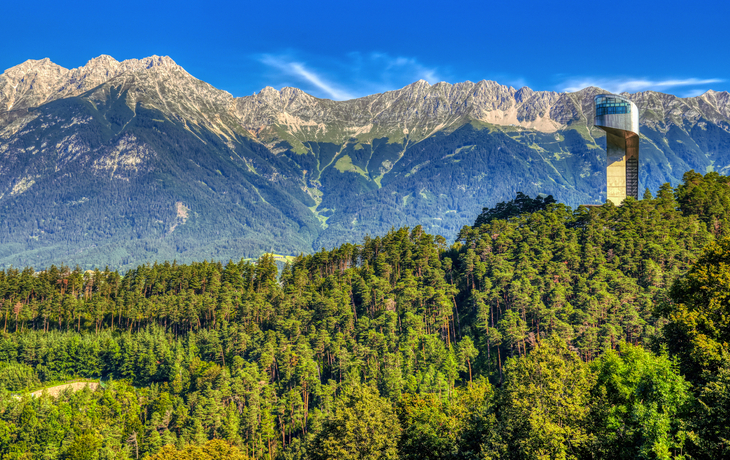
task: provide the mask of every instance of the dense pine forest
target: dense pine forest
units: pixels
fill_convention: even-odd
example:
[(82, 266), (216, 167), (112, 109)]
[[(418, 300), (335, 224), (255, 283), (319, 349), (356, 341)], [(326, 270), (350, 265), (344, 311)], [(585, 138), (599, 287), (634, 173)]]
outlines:
[[(384, 235), (297, 258), (280, 271), (270, 254), (252, 262), (157, 263), (122, 272), (51, 266), (39, 272), (32, 268), (0, 270), (0, 457), (10, 459), (448, 459), (729, 458), (730, 450), (730, 177), (689, 171), (679, 187), (663, 186), (654, 198), (647, 190), (642, 200), (572, 209), (551, 199), (522, 196), (484, 212), (451, 243), (418, 227), (395, 229)], [(101, 388), (30, 395), (32, 391), (80, 378), (95, 379)]]

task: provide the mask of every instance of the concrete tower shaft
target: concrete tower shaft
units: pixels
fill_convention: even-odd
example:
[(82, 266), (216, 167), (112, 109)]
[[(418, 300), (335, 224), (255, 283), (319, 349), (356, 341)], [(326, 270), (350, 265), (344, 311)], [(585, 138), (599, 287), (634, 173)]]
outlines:
[(606, 132), (607, 172), (607, 199), (618, 206), (628, 195), (638, 199), (639, 187), (638, 175), (639, 153), (639, 115), (637, 105), (625, 98), (620, 96), (603, 94), (595, 97), (596, 106), (595, 125)]

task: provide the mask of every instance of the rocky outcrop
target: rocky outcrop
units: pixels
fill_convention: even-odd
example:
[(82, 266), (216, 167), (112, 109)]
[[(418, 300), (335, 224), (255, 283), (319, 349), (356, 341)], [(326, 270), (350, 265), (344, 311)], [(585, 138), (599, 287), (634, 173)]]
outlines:
[(168, 57), (151, 56), (140, 60), (133, 59), (120, 62), (106, 54), (90, 60), (85, 66), (69, 70), (53, 63), (47, 58), (40, 60), (30, 60), (6, 70), (0, 77), (0, 112), (36, 107), (48, 102), (62, 98), (76, 96), (93, 89), (123, 74), (133, 74), (144, 71), (183, 72), (185, 71)]

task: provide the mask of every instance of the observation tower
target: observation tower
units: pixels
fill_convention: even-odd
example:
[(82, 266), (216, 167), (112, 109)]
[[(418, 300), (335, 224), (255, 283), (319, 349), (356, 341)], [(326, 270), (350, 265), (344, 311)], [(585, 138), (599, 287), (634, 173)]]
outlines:
[(639, 185), (638, 173), (639, 157), (639, 115), (637, 106), (626, 98), (614, 95), (603, 94), (595, 97), (596, 110), (595, 117), (595, 126), (605, 131), (607, 143), (606, 147), (607, 157), (607, 199), (619, 206), (628, 195), (638, 199)]

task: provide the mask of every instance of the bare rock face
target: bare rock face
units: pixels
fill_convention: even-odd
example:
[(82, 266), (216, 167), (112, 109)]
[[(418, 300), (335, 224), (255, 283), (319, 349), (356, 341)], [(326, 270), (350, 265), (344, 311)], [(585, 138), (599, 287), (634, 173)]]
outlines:
[[(47, 58), (40, 60), (29, 60), (4, 72), (0, 77), (0, 112), (36, 107), (54, 100), (80, 95), (107, 83), (113, 82), (118, 85), (128, 82), (157, 84), (163, 82), (168, 86), (177, 86), (178, 91), (200, 93), (201, 88), (218, 96), (224, 94), (223, 99), (231, 99), (230, 95), (195, 79), (186, 72), (169, 57), (152, 56), (139, 60), (133, 59), (120, 62), (106, 54), (90, 60), (85, 66), (69, 70), (55, 64)], [(143, 93), (151, 88), (140, 88), (138, 92)], [(161, 93), (153, 96), (165, 97), (170, 95)], [(121, 76), (125, 78), (116, 79)]]
[(234, 99), (231, 95), (193, 77), (167, 56), (152, 56), (140, 60), (133, 59), (120, 62), (109, 56), (103, 55), (89, 61), (85, 66), (69, 70), (54, 64), (48, 58), (38, 61), (31, 60), (7, 70), (0, 77), (0, 140), (22, 130), (23, 126), (35, 118), (28, 110), (53, 101), (82, 95), (94, 104), (104, 104), (112, 98), (122, 98), (133, 113), (137, 105), (162, 112), (172, 119), (183, 120), (188, 124), (203, 126), (227, 137), (234, 133), (247, 134), (236, 120), (234, 113)]
[(124, 180), (129, 182), (131, 178), (143, 171), (148, 170), (149, 160), (156, 155), (153, 149), (147, 144), (139, 140), (132, 134), (126, 134), (121, 137), (112, 145), (104, 147), (100, 155), (93, 161), (92, 170), (97, 174), (109, 177), (114, 180)]
[[(69, 70), (52, 63), (48, 58), (27, 61), (0, 74), (0, 114), (36, 107), (54, 100), (77, 96), (93, 90), (90, 100), (103, 101), (113, 91), (126, 92), (127, 104), (132, 107), (139, 102), (176, 117), (211, 127), (220, 132), (246, 132), (265, 141), (275, 141), (285, 132), (301, 142), (325, 140), (342, 142), (353, 136), (369, 140), (382, 136), (400, 136), (415, 140), (423, 139), (439, 131), (452, 129), (472, 120), (500, 126), (515, 126), (547, 133), (556, 132), (575, 122), (592, 126), (593, 96), (607, 91), (591, 87), (574, 93), (535, 91), (527, 87), (516, 89), (490, 81), (429, 84), (422, 80), (397, 90), (346, 101), (318, 99), (295, 88), (283, 88), (280, 92), (268, 86), (256, 95), (236, 98), (193, 77), (168, 57), (153, 56), (119, 62), (110, 56), (103, 55), (89, 61), (85, 66)], [(640, 107), (642, 123), (657, 129), (704, 119), (716, 124), (730, 120), (730, 94), (711, 91), (695, 98), (685, 98), (649, 91), (627, 96)]]
[(90, 88), (86, 97), (95, 103), (102, 103), (114, 97), (123, 97), (127, 106), (133, 111), (138, 104), (146, 108), (157, 110), (171, 118), (210, 128), (217, 132), (223, 133), (227, 130), (242, 131), (237, 124), (225, 128), (224, 124), (233, 120), (230, 114), (234, 101), (231, 95), (193, 77), (168, 57), (153, 56), (145, 59), (124, 61), (116, 65), (110, 62), (102, 66), (90, 66), (91, 62), (83, 68), (83, 81), (89, 80), (93, 84), (101, 78), (105, 81)]
[(68, 70), (51, 62), (48, 58), (40, 60), (29, 60), (19, 65), (6, 70), (0, 77), (0, 111), (5, 112), (25, 108), (36, 107), (46, 102), (55, 93), (59, 81), (67, 74)]
[(631, 94), (624, 94), (636, 103), (641, 112), (640, 118), (643, 125), (666, 132), (670, 125), (681, 126), (687, 124), (693, 126), (702, 119), (715, 124), (727, 123), (730, 118), (730, 93), (709, 91), (697, 97), (685, 98), (680, 98), (676, 96), (652, 91)]
[(413, 138), (421, 139), (437, 131), (463, 124), (467, 118), (500, 125), (518, 125), (551, 133), (561, 127), (549, 117), (550, 107), (559, 99), (559, 94), (552, 92), (535, 92), (528, 88), (517, 90), (491, 81), (469, 82), (450, 84), (443, 82), (433, 85), (421, 80), (398, 90), (347, 101), (338, 102), (315, 98), (297, 89), (285, 88), (280, 91), (267, 87), (256, 95), (236, 99), (236, 113), (242, 125), (253, 132), (260, 132), (263, 128), (277, 124), (294, 131), (300, 131), (306, 127), (316, 127), (321, 135), (331, 125), (361, 134), (373, 131), (375, 135), (403, 130)]
[[(435, 85), (420, 81), (398, 90), (347, 101), (336, 101), (318, 99), (294, 88), (285, 88), (280, 91), (267, 87), (256, 95), (236, 99), (236, 114), (242, 125), (252, 132), (261, 132), (263, 128), (279, 124), (282, 128), (298, 131), (307, 126), (318, 127), (320, 132), (330, 125), (342, 125), (352, 130), (366, 127), (377, 132), (405, 129), (412, 133), (421, 133), (415, 138), (423, 138), (439, 130), (463, 124), (465, 120), (474, 120), (501, 126), (515, 126), (547, 133), (556, 132), (575, 122), (592, 127), (595, 95), (609, 92), (592, 86), (574, 93), (560, 93), (548, 91), (534, 91), (527, 87), (518, 90), (490, 81), (450, 84), (442, 82)], [(672, 95), (653, 92), (626, 94), (641, 110), (642, 123), (652, 126), (681, 125), (686, 121), (693, 123), (702, 118), (717, 123), (730, 119), (730, 95), (726, 92), (709, 91), (701, 96), (690, 98), (680, 98)]]
[(102, 55), (91, 60), (84, 66), (68, 71), (58, 86), (54, 95), (54, 99), (79, 95), (100, 85), (113, 78), (120, 73), (121, 64), (112, 57), (106, 55)]

